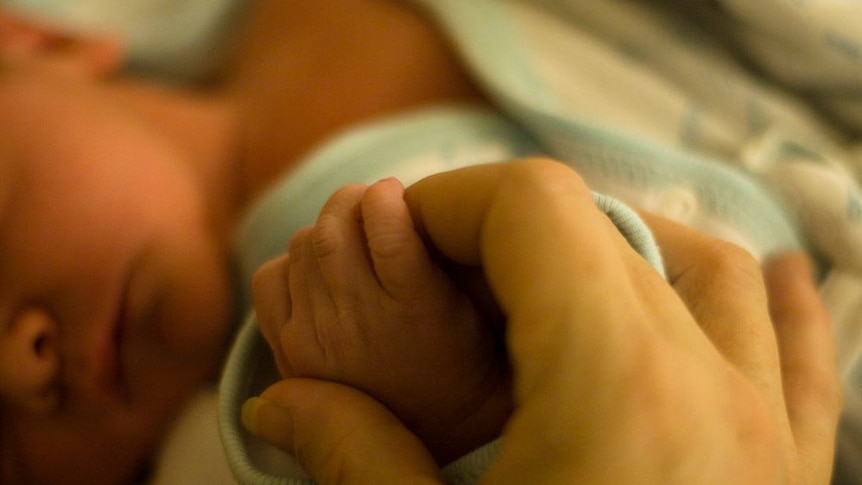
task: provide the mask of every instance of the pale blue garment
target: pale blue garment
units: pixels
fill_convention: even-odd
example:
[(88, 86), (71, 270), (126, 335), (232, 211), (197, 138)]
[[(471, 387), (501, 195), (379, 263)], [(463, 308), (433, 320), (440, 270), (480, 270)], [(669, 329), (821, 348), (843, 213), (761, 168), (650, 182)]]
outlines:
[(180, 82), (192, 82), (207, 77), (222, 55), (234, 27), (243, 16), (245, 6), (249, 3), (238, 0), (1, 0), (0, 5), (23, 15), (36, 17), (77, 32), (108, 34), (118, 37), (128, 46), (128, 67), (140, 72)]
[[(813, 251), (828, 265), (862, 274), (862, 193), (853, 175), (857, 160), (839, 131), (825, 121), (808, 102), (750, 72), (727, 50), (725, 36), (714, 37), (692, 19), (675, 14), (677, 2), (613, 0), (602, 1), (570, 0), (413, 0), (437, 18), (454, 40), (466, 63), (501, 107), (533, 131), (556, 156), (577, 161), (577, 167), (598, 190), (617, 195), (638, 207), (667, 214), (687, 224), (743, 245), (759, 258), (795, 246), (794, 226), (798, 225)], [(737, 32), (728, 22), (711, 26)], [(728, 166), (746, 174), (741, 181)], [(782, 212), (790, 213), (793, 225)]]
[[(265, 261), (283, 253), (292, 234), (300, 228), (313, 222), (326, 199), (340, 186), (353, 182), (370, 183), (393, 174), (407, 184), (424, 176), (460, 167), (544, 153), (530, 135), (498, 115), (482, 110), (466, 108), (450, 108), (417, 112), (362, 127), (339, 137), (305, 160), (302, 166), (264, 197), (249, 215), (240, 236), (241, 266), (244, 282)], [(244, 484), (275, 484), (308, 483), (292, 459), (251, 437), (243, 430), (239, 421), (241, 404), (277, 379), (270, 352), (258, 331), (252, 315), (240, 331), (226, 365), (220, 389), (220, 424), (229, 462), (239, 481)], [(596, 194), (596, 204), (608, 214), (631, 244), (663, 275), (661, 258), (650, 233), (633, 211), (616, 200)], [(477, 450), (446, 468), (445, 472), (450, 483), (473, 483), (495, 455), (498, 445), (496, 441)]]
[[(742, 245), (760, 258), (801, 245), (794, 225), (772, 190), (748, 172), (738, 158), (744, 148), (773, 125), (791, 133), (804, 132), (812, 143), (825, 144), (828, 137), (798, 105), (780, 103), (779, 96), (764, 89), (701, 40), (695, 53), (680, 46), (696, 33), (675, 33), (671, 40), (662, 35), (674, 20), (633, 2), (479, 0), (468, 2), (453, 0), (414, 0), (437, 18), (457, 44), (464, 59), (499, 105), (534, 134), (554, 156), (570, 161), (595, 189), (618, 196), (637, 206), (676, 217), (685, 223)], [(722, 95), (700, 93), (703, 77), (723, 75)], [(673, 213), (676, 198), (687, 198), (681, 214)], [(755, 110), (762, 119), (755, 124), (751, 119)]]
[[(679, 1), (571, 0), (411, 0), (439, 21), (473, 74), (500, 109), (534, 137), (543, 152), (572, 164), (594, 188), (744, 246), (761, 259), (802, 245), (797, 224), (826, 269), (859, 273), (862, 268), (862, 213), (853, 157), (842, 143), (843, 134), (824, 121), (806, 101), (748, 71), (723, 45), (727, 35), (740, 35), (744, 44), (761, 45), (776, 30), (765, 10), (748, 1), (710, 3), (712, 16), (678, 17)], [(825, 2), (775, 2), (770, 7), (806, 23), (806, 10), (813, 13), (807, 24), (828, 25)], [(452, 481), (469, 484), (484, 468), (494, 448), (483, 448), (448, 469)], [(852, 30), (819, 29), (831, 33), (826, 46), (852, 59)], [(774, 50), (760, 49), (758, 57), (775, 60), (787, 55), (778, 44)], [(860, 436), (851, 415), (845, 419), (843, 436)], [(841, 86), (828, 86), (830, 105), (837, 107)], [(858, 368), (858, 354), (849, 353), (842, 369)], [(831, 80), (848, 71), (832, 65)], [(726, 12), (739, 17), (748, 30), (739, 28)], [(858, 391), (858, 382), (848, 376), (849, 390)], [(852, 115), (852, 98), (845, 109), (835, 109)], [(710, 33), (722, 30), (717, 40)], [(814, 63), (807, 71), (819, 72)]]
[[(703, 32), (647, 2), (616, 1), (413, 0), (439, 21), (480, 83), (496, 103), (520, 128), (510, 127), (516, 139), (534, 137), (533, 148), (572, 164), (595, 188), (742, 245), (760, 258), (802, 246), (794, 218), (802, 222), (808, 237), (836, 217), (842, 225), (852, 212), (840, 208), (813, 221), (785, 192), (788, 169), (798, 162), (838, 173), (838, 190), (828, 190), (851, 209), (858, 200), (858, 188), (846, 172), (834, 131), (805, 104), (749, 74)], [(385, 133), (399, 136), (377, 147), (384, 152), (420, 141), (435, 151), (438, 130), (423, 130), (420, 138), (410, 133), (411, 124), (402, 119), (382, 131), (361, 130), (311, 158), (295, 180), (286, 182), (281, 197), (268, 200), (251, 221), (245, 234), (268, 233), (274, 220), (286, 225), (283, 234), (258, 246), (245, 246), (247, 272), (282, 250), (294, 230), (310, 222), (325, 198), (369, 160), (379, 163), (384, 175), (399, 174), (405, 156), (366, 156), (352, 144)], [(263, 450), (250, 443), (238, 424), (239, 403), (259, 390), (246, 377), (262, 374), (259, 353), (267, 353), (250, 322), (241, 334), (227, 367), (222, 394), (222, 425), (229, 455), (243, 483), (279, 483), (296, 469), (277, 470)], [(490, 444), (459, 460), (445, 470), (451, 483), (473, 483), (492, 459), (496, 444)], [(828, 264), (853, 264), (858, 254), (828, 240), (821, 243)], [(350, 167), (342, 171), (329, 169), (335, 153)], [(427, 173), (462, 164), (435, 164)], [(298, 208), (299, 220), (290, 215), (290, 206)], [(471, 163), (501, 159), (491, 157), (462, 162)], [(439, 126), (441, 136), (445, 135), (447, 121)], [(271, 474), (260, 474), (260, 467), (269, 467)], [(474, 120), (462, 125), (484, 125)], [(414, 167), (408, 173), (423, 173)]]
[[(858, 184), (862, 169), (858, 137), (862, 129), (862, 5), (857, 2), (762, 0), (718, 0), (712, 3), (683, 0), (414, 0), (440, 21), (475, 74), (501, 107), (530, 130), (554, 156), (570, 161), (595, 189), (612, 194), (638, 207), (658, 212), (746, 247), (760, 259), (798, 246), (797, 225), (812, 255), (821, 261), (833, 294), (847, 294), (858, 303), (862, 298), (858, 288), (862, 269), (862, 198)], [(835, 483), (862, 483), (862, 367), (861, 310), (833, 320), (848, 403), (841, 425)], [(771, 80), (749, 71), (727, 46), (734, 40), (742, 54), (775, 77)], [(831, 125), (818, 110), (826, 109), (846, 123)], [(795, 94), (788, 86), (801, 90), (806, 96)]]
[(825, 108), (852, 126), (857, 134), (862, 133), (862, 28), (862, 3), (853, 1), (815, 0), (762, 0), (755, 2), (747, 0), (718, 0), (735, 21), (734, 37), (744, 45), (747, 53), (765, 70), (788, 85), (799, 89), (816, 104)]

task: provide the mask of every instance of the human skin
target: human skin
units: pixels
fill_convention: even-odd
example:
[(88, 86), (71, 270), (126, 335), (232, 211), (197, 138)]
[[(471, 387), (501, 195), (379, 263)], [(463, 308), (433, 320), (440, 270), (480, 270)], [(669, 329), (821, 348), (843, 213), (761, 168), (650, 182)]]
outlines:
[[(0, 153), (2, 216), (0, 220), (0, 324), (2, 416), (0, 450), (0, 483), (125, 483), (146, 463), (178, 408), (190, 393), (214, 379), (234, 316), (228, 268), (233, 230), (245, 207), (278, 178), (289, 173), (305, 152), (340, 128), (427, 103), (473, 99), (475, 91), (439, 36), (422, 17), (400, 3), (386, 0), (292, 2), (262, 0), (239, 35), (237, 50), (250, 54), (225, 65), (220, 77), (201, 90), (181, 89), (118, 73), (124, 52), (115, 39), (82, 36), (16, 20), (0, 11)], [(131, 315), (118, 343), (107, 343), (122, 301)], [(120, 354), (122, 385), (99, 375), (115, 373), (96, 354)], [(341, 100), (324, 110), (297, 102), (296, 93)], [(352, 62), (328, 64), (333, 49), (355, 55)], [(127, 389), (137, 404), (128, 407), (115, 388)], [(355, 84), (357, 70), (379, 73)], [(354, 25), (357, 29), (318, 29), (319, 23), (332, 26)], [(288, 21), (299, 37), (286, 36)], [(339, 81), (323, 88), (320, 79)], [(340, 78), (338, 66), (350, 67)]]
[(439, 464), (446, 464), (498, 436), (511, 408), (508, 368), (495, 330), (487, 324), (471, 300), (432, 258), (414, 228), (404, 199), (390, 194), (404, 191), (396, 179), (388, 179), (367, 190), (363, 185), (350, 185), (336, 192), (323, 207), (315, 225), (295, 234), (287, 254), (264, 265), (254, 277), (255, 308), (259, 327), (269, 343), (283, 378), (310, 377), (353, 385), (384, 403), (423, 441)]
[(212, 225), (200, 181), (174, 148), (140, 126), (136, 118), (113, 111), (113, 98), (92, 93), (90, 85), (62, 82), (47, 72), (39, 76), (7, 74), (0, 86), (0, 151), (3, 161), (0, 245), (0, 346), (3, 350), (2, 371), (2, 483), (115, 483), (128, 478), (157, 443), (189, 391), (213, 374), (227, 342), (232, 302), (225, 249), (220, 233)]
[(259, 2), (237, 44), (236, 54), (226, 68), (232, 72), (224, 87), (238, 110), (240, 135), (245, 141), (240, 148), (241, 159), (254, 162), (242, 166), (243, 194), (253, 193), (266, 185), (327, 137), (361, 123), (410, 110), (447, 103), (489, 104), (468, 74), (449, 43), (427, 16), (411, 8), (410, 3), (397, 0), (331, 0), (324, 2), (266, 0)]
[[(828, 316), (819, 299), (804, 255), (784, 254), (762, 268), (744, 250), (661, 219), (646, 217), (665, 254), (667, 282), (642, 260), (594, 205), (583, 182), (569, 168), (536, 159), (523, 163), (476, 167), (430, 177), (409, 188), (406, 198), (418, 230), (445, 256), (461, 264), (482, 264), (490, 287), (507, 317), (507, 347), (513, 367), (515, 410), (504, 430), (501, 453), (480, 483), (764, 484), (769, 483), (820, 485), (829, 483), (841, 399)], [(385, 407), (355, 389), (319, 380), (286, 379), (268, 389), (245, 409), (250, 430), (297, 456), (305, 468), (321, 483), (441, 483), (437, 469), (423, 445)]]

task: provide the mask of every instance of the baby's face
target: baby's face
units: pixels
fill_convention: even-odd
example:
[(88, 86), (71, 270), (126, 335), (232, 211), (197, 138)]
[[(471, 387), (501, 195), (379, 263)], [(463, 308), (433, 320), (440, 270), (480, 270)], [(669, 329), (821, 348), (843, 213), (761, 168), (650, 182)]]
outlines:
[(91, 83), (71, 83), (49, 75), (0, 73), (0, 403), (0, 484), (42, 483), (89, 484), (123, 483), (151, 453), (184, 399), (215, 371), (230, 327), (231, 300), (225, 253), (209, 228), (200, 187), (187, 164), (153, 127), (119, 109), (114, 100)]

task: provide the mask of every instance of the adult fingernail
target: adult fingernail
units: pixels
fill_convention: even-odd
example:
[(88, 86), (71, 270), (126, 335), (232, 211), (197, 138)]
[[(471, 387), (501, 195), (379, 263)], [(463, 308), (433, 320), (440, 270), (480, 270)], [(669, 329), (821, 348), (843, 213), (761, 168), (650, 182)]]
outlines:
[(260, 416), (262, 407), (269, 404), (263, 399), (257, 397), (253, 397), (244, 402), (241, 411), (241, 421), (246, 430), (255, 436), (260, 436)]
[(241, 421), (244, 427), (253, 435), (269, 442), (289, 452), (292, 450), (293, 428), (293, 418), (290, 411), (285, 407), (265, 398), (252, 397), (243, 404), (241, 411)]

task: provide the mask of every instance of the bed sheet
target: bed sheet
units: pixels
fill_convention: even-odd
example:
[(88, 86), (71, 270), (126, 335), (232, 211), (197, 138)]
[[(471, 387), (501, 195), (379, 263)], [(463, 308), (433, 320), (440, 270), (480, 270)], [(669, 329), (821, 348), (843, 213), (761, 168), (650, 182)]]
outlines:
[(155, 461), (153, 475), (146, 485), (237, 485), (231, 473), (222, 450), (217, 423), (217, 398), (215, 388), (207, 388), (198, 393), (188, 404), (167, 437)]

